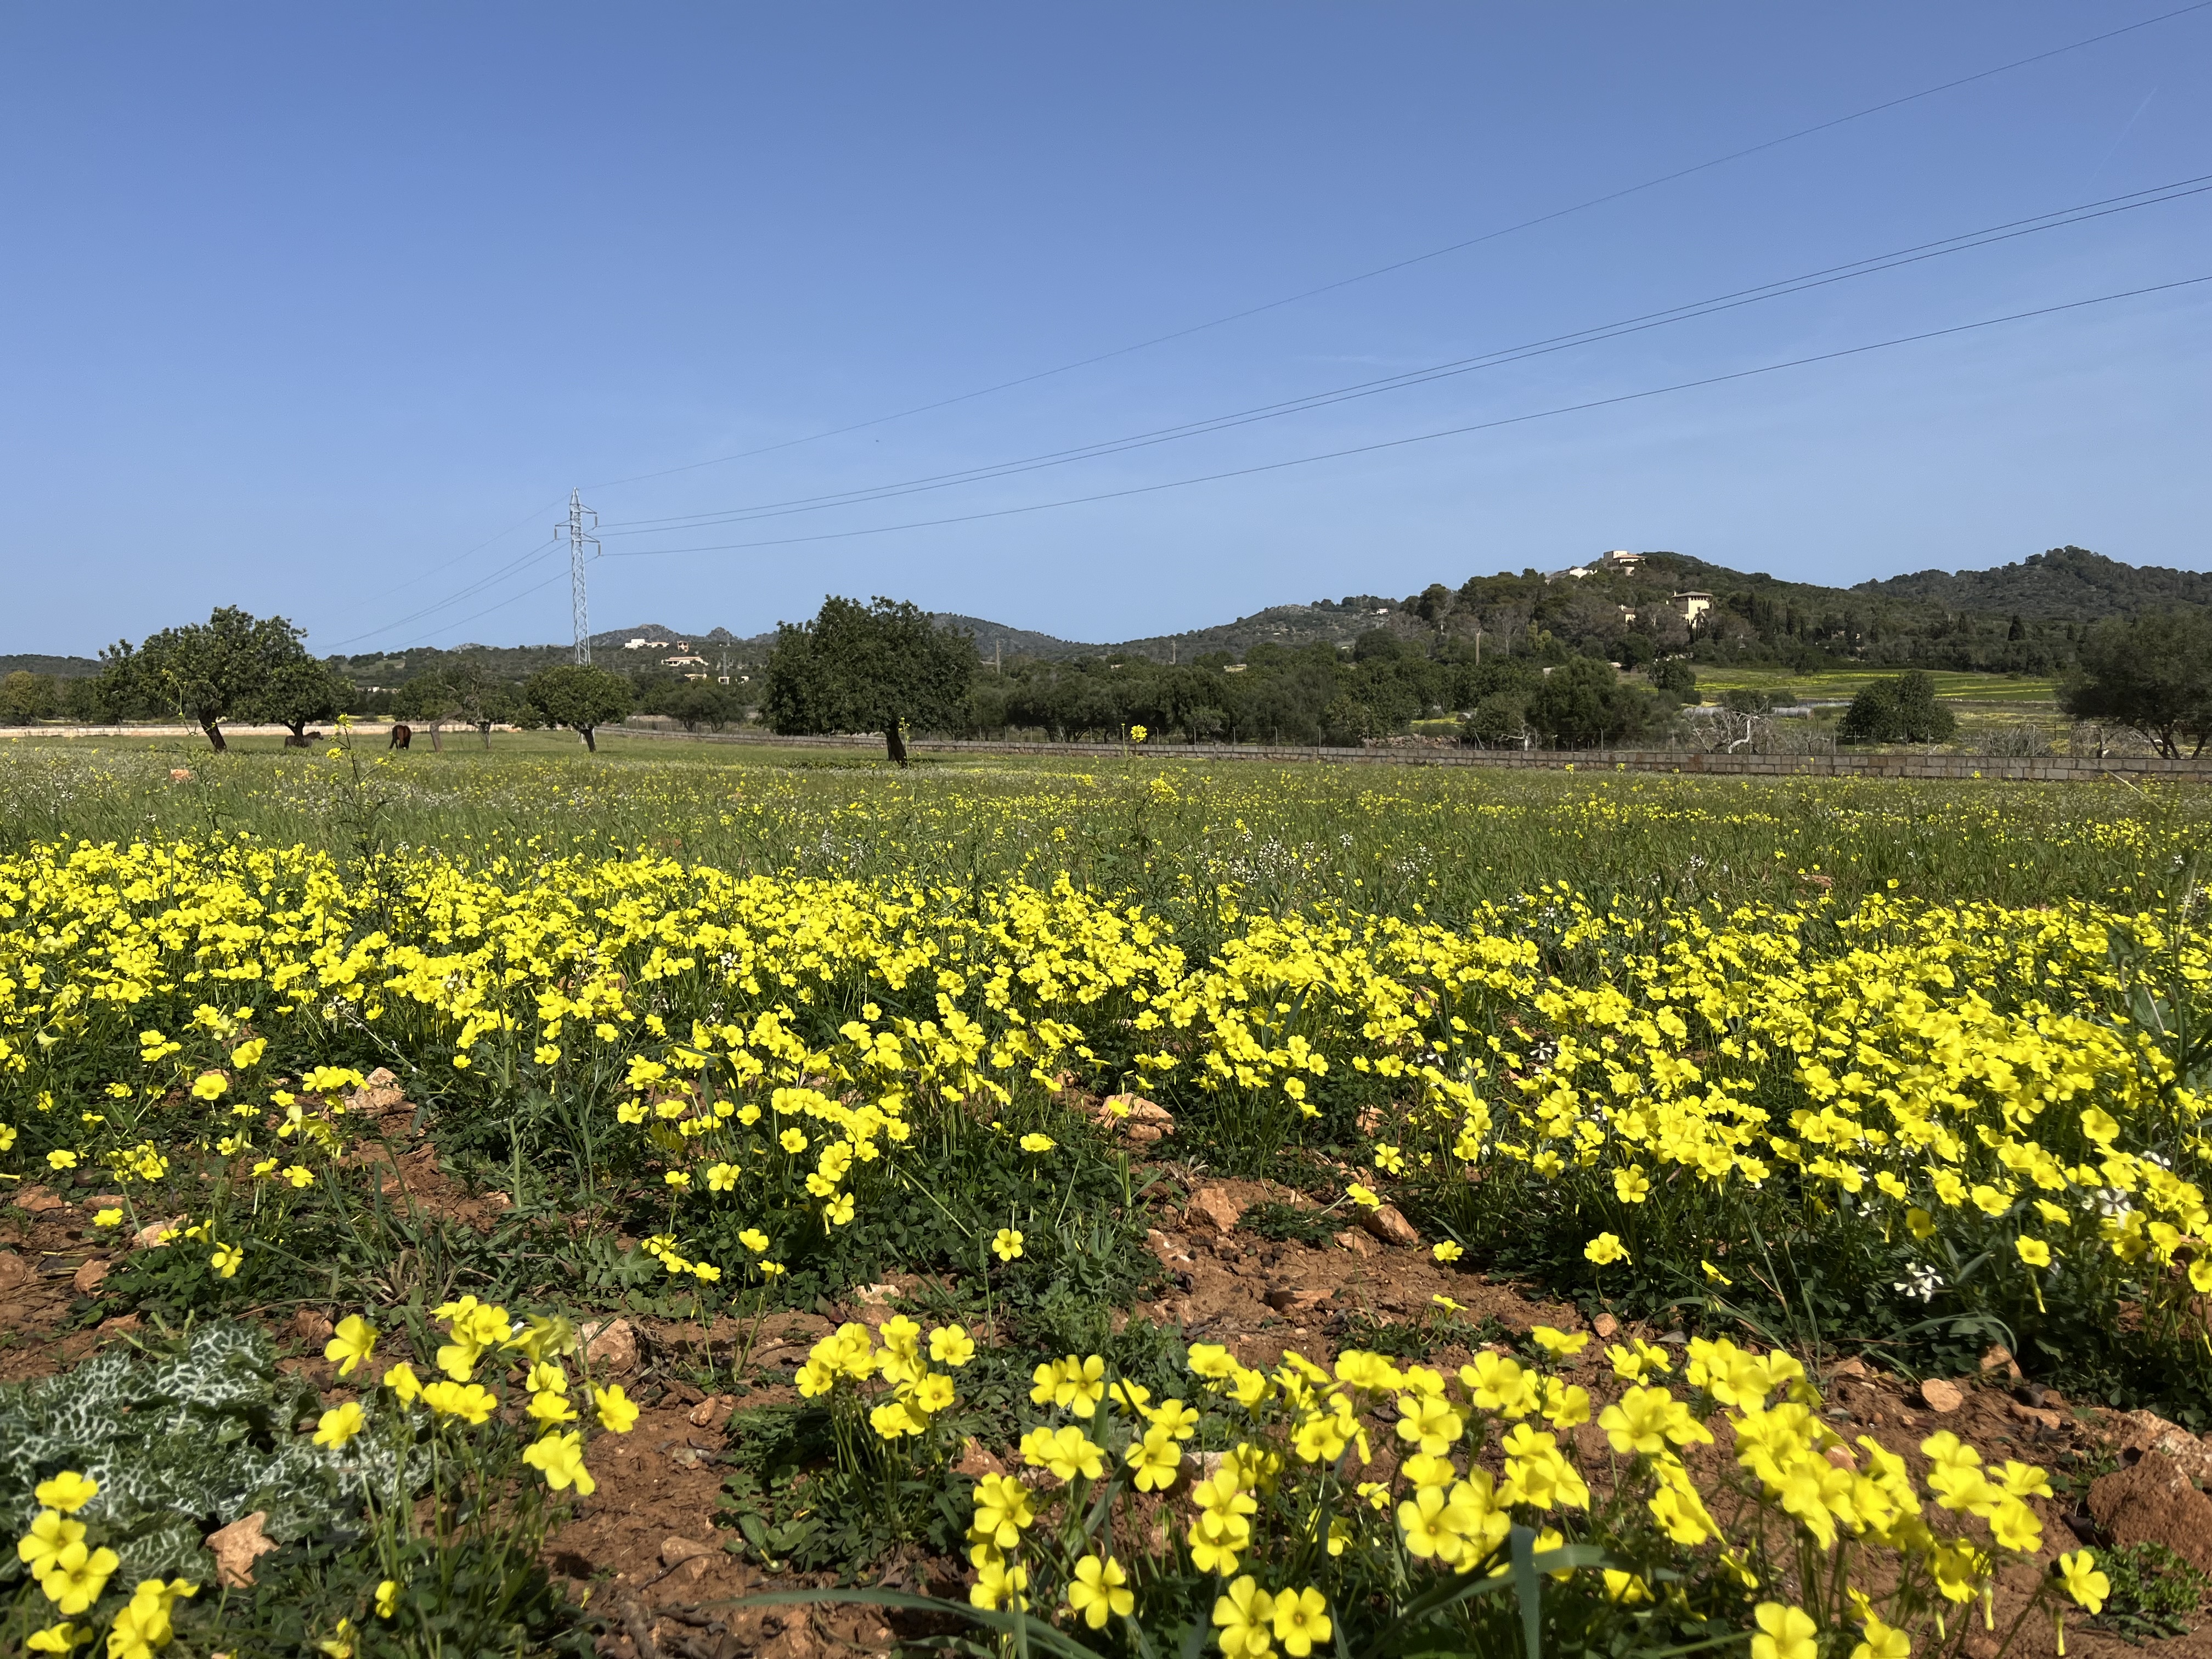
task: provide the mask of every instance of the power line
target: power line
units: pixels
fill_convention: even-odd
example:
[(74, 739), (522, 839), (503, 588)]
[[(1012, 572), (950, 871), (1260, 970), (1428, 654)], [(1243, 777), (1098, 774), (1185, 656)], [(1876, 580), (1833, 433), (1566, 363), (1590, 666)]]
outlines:
[(649, 557), (804, 544), (994, 520), (1148, 494), (1284, 470), (1638, 401), (2091, 307), (2212, 282), (2210, 274), (2055, 305), (1568, 405), (1212, 473), (1021, 506), (874, 527), (754, 541), (611, 554), (609, 557)]
[[(557, 545), (557, 540), (538, 544), (500, 568), (444, 599), (374, 629), (333, 642), (334, 647), (351, 644), (387, 633), (481, 593), (507, 576), (549, 556)], [(499, 533), (502, 536), (520, 527), (520, 524)]]
[(1592, 327), (1245, 410), (1024, 458), (880, 485), (659, 519), (609, 521), (606, 534), (624, 538), (677, 533), (680, 530), (824, 510), (988, 480), (1154, 446), (1425, 384), (1699, 318), (1923, 261), (2212, 191), (2212, 173), (2041, 214)]
[(1749, 146), (1437, 248), (1154, 337), (973, 390), (862, 421), (716, 458), (605, 481), (586, 487), (605, 489), (738, 461), (902, 420), (1037, 382), (1237, 322), (1591, 210), (1861, 119), (2210, 8), (2212, 0), (2194, 0), (2179, 9), (1888, 100)]

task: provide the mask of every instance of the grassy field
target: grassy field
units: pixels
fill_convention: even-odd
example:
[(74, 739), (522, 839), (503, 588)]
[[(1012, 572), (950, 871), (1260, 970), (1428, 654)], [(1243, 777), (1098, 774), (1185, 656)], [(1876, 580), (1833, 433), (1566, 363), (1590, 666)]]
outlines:
[[(1747, 1639), (1954, 1650), (1985, 1592), (2007, 1620), (2098, 1600), (2032, 1467), (1943, 1441), (1844, 1443), (1821, 1404), (1843, 1358), (1910, 1377), (1972, 1373), (1993, 1343), (2069, 1396), (2198, 1419), (2212, 1369), (2197, 1296), (2212, 1290), (2201, 1095), (2211, 1077), (2199, 864), (2212, 799), (2196, 787), (1347, 771), (1174, 762), (881, 761), (770, 748), (578, 751), (557, 738), (505, 737), (396, 756), (147, 740), (0, 747), (0, 1175), (17, 1194), (14, 1256), (66, 1267), (10, 1351), (30, 1377), (67, 1335), (133, 1320), (160, 1340), (0, 1394), (1, 1495), (27, 1530), (0, 1643), (174, 1629), (195, 1651), (648, 1651), (619, 1581), (556, 1580), (554, 1540), (600, 1524), (636, 1422), (712, 1423), (728, 1547), (794, 1597), (883, 1579), (1004, 1651), (1508, 1651), (1531, 1619), (1547, 1646), (1626, 1656)], [(1211, 1256), (1437, 1287), (1414, 1310), (1315, 1316), (1272, 1285), (1249, 1322), (1192, 1325), (1192, 1214), (1237, 1196)], [(277, 1548), (248, 1584), (198, 1599), (202, 1532), (257, 1510)], [(311, 1370), (278, 1370), (271, 1342), (307, 1329)], [(605, 1342), (612, 1318), (649, 1335), (645, 1362)]]

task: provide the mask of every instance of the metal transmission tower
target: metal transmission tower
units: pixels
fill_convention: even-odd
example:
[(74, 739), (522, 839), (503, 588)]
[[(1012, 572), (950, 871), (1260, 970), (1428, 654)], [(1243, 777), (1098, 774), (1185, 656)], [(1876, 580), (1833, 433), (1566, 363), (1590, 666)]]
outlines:
[[(592, 529), (597, 527), (597, 514), (580, 502), (580, 492), (573, 489), (566, 526), (570, 543), (574, 661), (580, 665), (588, 665), (591, 659), (585, 562), (586, 544), (596, 550), (600, 545), (599, 539), (586, 530), (585, 519), (588, 514)], [(556, 534), (562, 526), (556, 525)]]

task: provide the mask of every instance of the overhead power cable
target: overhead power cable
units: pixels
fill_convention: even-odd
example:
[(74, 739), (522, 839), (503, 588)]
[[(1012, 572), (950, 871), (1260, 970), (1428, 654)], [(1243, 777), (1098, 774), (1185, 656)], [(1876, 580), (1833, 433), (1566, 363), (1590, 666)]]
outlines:
[(877, 427), (1024, 386), (1241, 321), (1571, 216), (1878, 114), (2206, 9), (2212, 0), (2194, 0), (2172, 10), (1898, 96), (1669, 172), (1432, 249), (1176, 330), (993, 384), (858, 422), (722, 456), (599, 482), (584, 487), (602, 489), (724, 465)]
[(1932, 259), (2146, 207), (2212, 192), (2210, 173), (1976, 230), (1607, 324), (1278, 402), (1078, 447), (880, 485), (659, 519), (610, 521), (603, 532), (614, 538), (663, 535), (712, 526), (814, 512), (981, 482), (1156, 446), (1407, 388), (1696, 319)]
[(872, 527), (742, 542), (675, 548), (639, 550), (605, 556), (640, 558), (787, 546), (848, 539), (1012, 517), (1272, 472), (1635, 402), (2027, 320), (2212, 282), (2210, 274), (2033, 309), (1597, 399), (1215, 472), (1014, 507)]
[(550, 541), (536, 546), (500, 568), (438, 601), (374, 629), (332, 642), (335, 647), (356, 643), (390, 632), (481, 594), (504, 579), (553, 554), (559, 544)]

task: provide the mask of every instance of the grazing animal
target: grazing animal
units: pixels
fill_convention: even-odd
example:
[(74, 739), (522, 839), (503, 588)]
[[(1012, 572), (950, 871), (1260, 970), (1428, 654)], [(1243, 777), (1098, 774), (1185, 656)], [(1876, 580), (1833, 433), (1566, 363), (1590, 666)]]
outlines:
[(391, 731), (388, 748), (403, 750), (409, 748), (412, 735), (411, 727), (403, 723), (395, 723)]
[(288, 734), (283, 740), (283, 746), (287, 748), (308, 748), (321, 740), (321, 733), (310, 731), (298, 734)]

